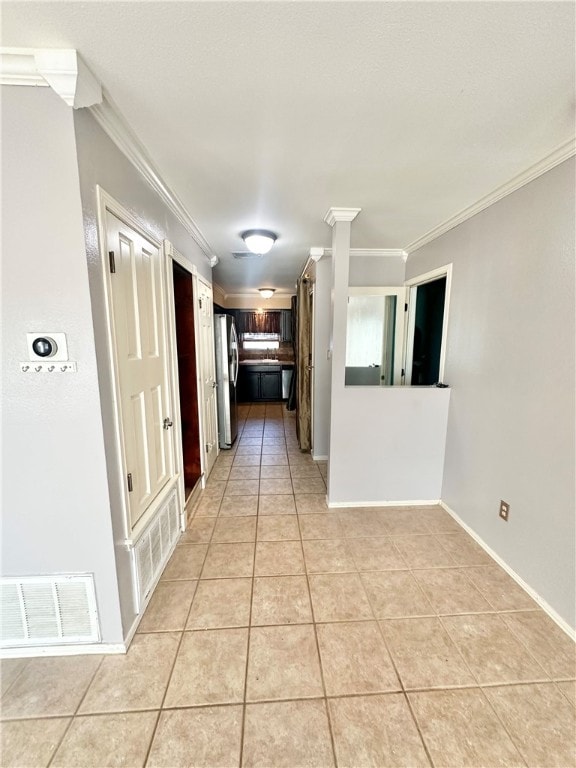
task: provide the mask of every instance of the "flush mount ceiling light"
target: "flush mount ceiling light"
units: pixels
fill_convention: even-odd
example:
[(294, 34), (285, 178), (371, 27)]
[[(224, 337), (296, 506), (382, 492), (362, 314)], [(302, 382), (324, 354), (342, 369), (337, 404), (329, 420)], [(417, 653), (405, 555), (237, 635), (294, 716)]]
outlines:
[(263, 299), (268, 299), (272, 297), (275, 292), (275, 289), (269, 288), (259, 288), (258, 290), (260, 294)]
[(277, 235), (271, 231), (260, 229), (253, 229), (242, 232), (241, 236), (249, 250), (254, 253), (260, 255), (268, 253), (274, 243), (277, 239)]

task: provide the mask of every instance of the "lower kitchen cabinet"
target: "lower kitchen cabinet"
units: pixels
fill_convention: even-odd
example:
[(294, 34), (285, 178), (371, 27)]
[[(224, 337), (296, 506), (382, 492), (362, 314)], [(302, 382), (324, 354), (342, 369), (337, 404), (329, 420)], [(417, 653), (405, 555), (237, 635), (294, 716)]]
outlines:
[(240, 402), (268, 401), (280, 401), (282, 396), (281, 377), (281, 366), (260, 365), (253, 365), (251, 366), (241, 366), (239, 371), (237, 396)]

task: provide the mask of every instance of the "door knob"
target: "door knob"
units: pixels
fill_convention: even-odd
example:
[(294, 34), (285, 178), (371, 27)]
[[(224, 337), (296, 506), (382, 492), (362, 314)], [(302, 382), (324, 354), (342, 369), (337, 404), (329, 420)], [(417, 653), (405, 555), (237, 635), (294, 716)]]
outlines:
[(164, 419), (163, 424), (163, 428), (167, 430), (173, 426), (173, 421), (167, 417), (167, 418)]

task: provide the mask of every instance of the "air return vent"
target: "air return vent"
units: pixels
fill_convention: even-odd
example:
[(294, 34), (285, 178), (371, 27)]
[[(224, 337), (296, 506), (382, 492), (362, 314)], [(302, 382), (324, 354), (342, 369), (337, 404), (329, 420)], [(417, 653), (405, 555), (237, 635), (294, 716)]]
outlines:
[(257, 259), (262, 258), (262, 254), (256, 254), (247, 250), (246, 252), (231, 252), (234, 259), (242, 260), (245, 259)]
[(73, 575), (58, 577), (5, 577), (0, 580), (1, 634), (1, 647), (14, 647), (96, 642), (100, 641), (93, 577), (89, 575)]
[(168, 558), (180, 534), (180, 517), (178, 512), (176, 490), (168, 498), (166, 502), (158, 511), (153, 521), (144, 531), (136, 543), (134, 548), (135, 554), (140, 608), (142, 607), (147, 596), (154, 585)]

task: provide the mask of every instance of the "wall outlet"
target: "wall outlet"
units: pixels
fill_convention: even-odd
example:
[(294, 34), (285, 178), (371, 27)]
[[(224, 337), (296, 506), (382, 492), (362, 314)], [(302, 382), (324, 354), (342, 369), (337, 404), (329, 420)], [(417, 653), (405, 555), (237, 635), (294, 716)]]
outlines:
[(505, 521), (508, 521), (509, 516), (510, 504), (502, 500), (500, 502), (499, 512), (499, 516)]

